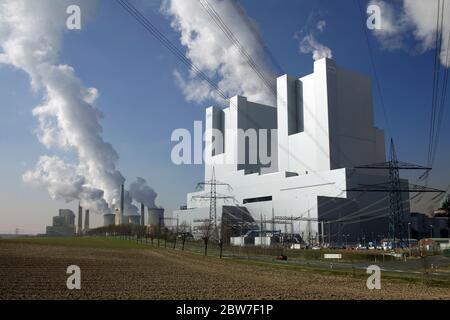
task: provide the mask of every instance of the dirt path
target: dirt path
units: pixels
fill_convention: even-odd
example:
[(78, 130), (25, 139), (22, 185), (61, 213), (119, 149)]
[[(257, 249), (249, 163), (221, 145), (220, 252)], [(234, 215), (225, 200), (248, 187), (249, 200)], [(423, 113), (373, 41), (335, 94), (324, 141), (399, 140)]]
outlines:
[[(268, 266), (250, 265), (169, 250), (144, 249), (140, 250), (116, 250), (23, 244), (0, 242), (0, 299), (132, 299), (450, 299), (450, 288), (429, 287), (424, 285), (391, 282), (382, 280), (382, 290), (369, 291), (366, 287), (365, 279), (337, 276), (330, 276), (308, 272), (297, 271)], [(69, 291), (66, 287), (66, 267), (73, 264), (80, 266), (82, 271), (82, 291)]]

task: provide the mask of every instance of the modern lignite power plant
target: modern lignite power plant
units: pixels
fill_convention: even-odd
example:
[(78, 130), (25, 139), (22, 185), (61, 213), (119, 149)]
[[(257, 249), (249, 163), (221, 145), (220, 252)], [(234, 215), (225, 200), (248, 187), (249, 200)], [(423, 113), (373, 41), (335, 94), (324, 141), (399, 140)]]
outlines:
[[(389, 197), (387, 193), (353, 192), (347, 190), (362, 184), (377, 184), (389, 181), (388, 170), (354, 170), (355, 166), (386, 161), (384, 131), (374, 126), (373, 102), (370, 78), (337, 66), (333, 60), (325, 58), (314, 62), (314, 72), (299, 79), (284, 75), (277, 79), (277, 107), (248, 101), (245, 97), (237, 96), (230, 99), (230, 106), (225, 109), (210, 107), (206, 111), (205, 181), (217, 180), (213, 190), (222, 196), (216, 197), (217, 224), (226, 217), (233, 220), (236, 225), (249, 224), (242, 217), (250, 215), (257, 226), (268, 231), (292, 229), (293, 233), (300, 235), (307, 244), (323, 240), (331, 242), (356, 241), (366, 238), (388, 236)], [(200, 225), (210, 217), (210, 203), (201, 196), (211, 192), (211, 184), (205, 183), (205, 190), (187, 194), (187, 207), (173, 213), (193, 226), (194, 234), (200, 230)], [(258, 151), (267, 145), (272, 162), (263, 161)], [(240, 130), (247, 132), (250, 128), (267, 134), (247, 135), (243, 138), (235, 133)], [(409, 212), (409, 193), (402, 193), (404, 212)], [(256, 162), (248, 161), (252, 154), (257, 154)], [(217, 139), (218, 133), (222, 135), (224, 139)]]

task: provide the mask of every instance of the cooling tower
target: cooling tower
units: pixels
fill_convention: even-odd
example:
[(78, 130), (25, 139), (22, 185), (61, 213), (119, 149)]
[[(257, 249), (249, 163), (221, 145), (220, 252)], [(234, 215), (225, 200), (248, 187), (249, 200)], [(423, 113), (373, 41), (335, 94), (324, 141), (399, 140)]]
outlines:
[(164, 224), (164, 209), (162, 208), (148, 208), (148, 225), (155, 226), (159, 226), (161, 222), (161, 226), (165, 225)]
[(134, 225), (138, 225), (140, 224), (141, 216), (139, 215), (130, 215), (132, 216), (128, 216), (124, 218), (128, 218), (128, 223)]
[(105, 227), (114, 225), (115, 223), (115, 215), (113, 214), (106, 214), (102, 217), (104, 217), (104, 225)]

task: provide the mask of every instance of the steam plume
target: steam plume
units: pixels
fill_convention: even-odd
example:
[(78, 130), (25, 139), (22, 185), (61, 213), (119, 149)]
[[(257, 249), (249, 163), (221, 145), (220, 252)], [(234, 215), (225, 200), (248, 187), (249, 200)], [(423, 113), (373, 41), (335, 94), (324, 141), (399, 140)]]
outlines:
[[(101, 114), (95, 106), (95, 102), (98, 97), (97, 88), (85, 88), (71, 66), (58, 63), (58, 54), (67, 19), (66, 8), (70, 5), (77, 4), (81, 6), (84, 17), (90, 13), (98, 1), (80, 0), (41, 0), (37, 1), (21, 0), (0, 0), (0, 63), (6, 63), (29, 74), (33, 90), (43, 93), (43, 102), (33, 110), (33, 115), (38, 119), (39, 127), (37, 134), (40, 142), (49, 149), (64, 151), (74, 151), (78, 159), (73, 163), (67, 163), (57, 156), (42, 156), (34, 169), (25, 173), (23, 177), (24, 181), (46, 186), (53, 199), (63, 199), (67, 201), (80, 200), (84, 206), (89, 207), (94, 211), (103, 213), (108, 211), (108, 204), (119, 198), (121, 185), (125, 180), (116, 167), (118, 156), (112, 145), (103, 140), (100, 122)], [(131, 197), (127, 197), (126, 209), (130, 213), (137, 212), (137, 208), (131, 204)]]
[[(210, 17), (198, 0), (165, 0), (162, 9), (167, 16), (171, 18), (171, 27), (181, 34), (180, 40), (182, 45), (186, 47), (187, 51), (186, 55), (196, 66), (210, 77), (217, 80), (220, 90), (229, 96), (240, 95), (246, 96), (250, 99), (268, 104), (274, 103), (274, 98), (268, 87), (249, 65), (247, 60)], [(208, 4), (210, 4), (239, 41), (246, 51), (254, 60), (266, 80), (275, 82), (274, 74), (265, 59), (265, 52), (258, 39), (259, 35), (254, 34), (255, 28), (248, 28), (249, 24), (255, 27), (255, 23), (242, 13), (243, 9), (236, 10), (237, 5), (234, 0), (219, 1), (215, 0), (208, 0)], [(178, 70), (174, 74), (178, 84), (182, 88), (187, 100), (201, 102), (207, 99), (221, 100), (216, 94), (206, 83), (194, 78), (194, 71), (185, 79)]]
[(134, 200), (138, 201), (136, 202), (144, 203), (145, 206), (149, 208), (154, 208), (156, 207), (155, 200), (157, 196), (157, 193), (149, 186), (147, 184), (146, 180), (142, 178), (138, 177), (137, 177), (136, 181), (131, 184), (130, 187), (130, 193)]
[[(332, 50), (328, 47), (317, 40), (315, 34), (324, 32), (326, 25), (326, 20), (319, 20), (316, 25), (314, 29), (308, 31), (306, 35), (304, 35), (304, 30), (297, 32), (294, 36), (295, 39), (299, 40), (299, 51), (304, 54), (311, 53), (314, 61), (324, 58), (332, 58)], [(314, 16), (311, 14), (308, 20), (312, 20)]]

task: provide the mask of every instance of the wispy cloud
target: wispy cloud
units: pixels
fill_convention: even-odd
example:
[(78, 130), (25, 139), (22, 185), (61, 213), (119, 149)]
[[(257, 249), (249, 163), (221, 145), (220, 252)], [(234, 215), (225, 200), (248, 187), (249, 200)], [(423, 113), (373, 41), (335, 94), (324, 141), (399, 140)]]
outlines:
[[(299, 52), (303, 54), (312, 54), (313, 60), (318, 60), (324, 58), (331, 58), (333, 57), (331, 49), (317, 40), (317, 35), (325, 31), (326, 27), (326, 20), (319, 20), (314, 27), (310, 27), (308, 22), (306, 27), (299, 31), (295, 33), (294, 38), (299, 41)], [(312, 20), (312, 16), (308, 17), (308, 21)]]
[(324, 20), (320, 20), (319, 22), (318, 20), (317, 26), (316, 26), (319, 31), (322, 32), (325, 30), (326, 25), (326, 21)]

